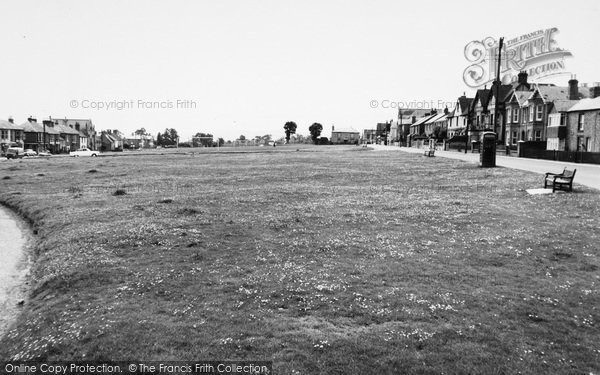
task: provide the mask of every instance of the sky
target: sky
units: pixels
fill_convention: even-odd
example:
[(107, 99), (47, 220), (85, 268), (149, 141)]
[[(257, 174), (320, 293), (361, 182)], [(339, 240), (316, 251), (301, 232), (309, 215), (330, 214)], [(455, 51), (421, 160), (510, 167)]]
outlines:
[(559, 28), (555, 39), (560, 47), (571, 52), (574, 56), (565, 60), (567, 74), (547, 81), (565, 86), (572, 72), (580, 82), (600, 82), (597, 21), (600, 15), (600, 2), (592, 0), (529, 2), (507, 0), (500, 2), (461, 1), (457, 2), (361, 0), (327, 0), (113, 1), (62, 0), (52, 1), (4, 1), (0, 2), (0, 47), (0, 119), (12, 117), (21, 125), (30, 115), (40, 120), (49, 118), (91, 118), (97, 130), (117, 129), (128, 135), (142, 127), (154, 135), (166, 128), (176, 128), (184, 142), (197, 132), (209, 133), (226, 140), (270, 134), (276, 139), (284, 136), (283, 126), (288, 120), (298, 123), (298, 133), (307, 135), (309, 126), (316, 121), (324, 126), (323, 136), (328, 136), (332, 126), (338, 128), (370, 129), (397, 116), (397, 102), (407, 106), (451, 103), (464, 93), (471, 96), (474, 90), (465, 84), (462, 74), (469, 64), (463, 53), (468, 42), (488, 37), (509, 39), (541, 29)]

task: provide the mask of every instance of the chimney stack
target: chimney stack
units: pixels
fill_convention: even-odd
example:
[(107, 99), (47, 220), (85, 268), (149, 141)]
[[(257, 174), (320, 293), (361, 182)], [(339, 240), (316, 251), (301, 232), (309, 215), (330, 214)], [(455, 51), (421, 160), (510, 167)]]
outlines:
[(28, 122), (33, 123), (37, 123), (37, 119), (35, 117), (31, 116), (27, 118)]
[(529, 86), (528, 81), (527, 83), (528, 75), (526, 71), (520, 71), (518, 74), (518, 84), (520, 85), (524, 85)]
[(578, 82), (574, 75), (574, 77), (570, 80), (568, 81), (569, 89), (569, 94), (568, 99), (571, 100), (577, 100), (579, 99)]
[(595, 98), (600, 97), (600, 85), (596, 85), (590, 88), (590, 98)]
[(9, 117), (8, 120), (9, 123), (14, 124), (14, 119), (11, 117)]

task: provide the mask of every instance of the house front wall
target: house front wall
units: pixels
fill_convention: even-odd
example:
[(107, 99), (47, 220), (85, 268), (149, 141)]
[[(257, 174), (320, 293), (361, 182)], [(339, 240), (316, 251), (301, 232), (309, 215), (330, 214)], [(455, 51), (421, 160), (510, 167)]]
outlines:
[(359, 138), (359, 133), (347, 132), (332, 132), (331, 141), (333, 143), (353, 143), (358, 142)]
[[(577, 151), (600, 152), (600, 110), (592, 110), (594, 111), (571, 112), (568, 114), (567, 129), (567, 136), (566, 147), (567, 151)], [(583, 118), (580, 117), (582, 114)]]

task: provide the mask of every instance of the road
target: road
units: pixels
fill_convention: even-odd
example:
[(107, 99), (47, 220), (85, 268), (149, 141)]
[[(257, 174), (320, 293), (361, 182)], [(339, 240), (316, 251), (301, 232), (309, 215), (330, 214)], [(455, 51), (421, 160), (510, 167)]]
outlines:
[[(541, 174), (548, 172), (560, 173), (566, 166), (570, 169), (578, 169), (573, 183), (583, 185), (600, 190), (600, 165), (563, 162), (535, 159), (496, 155), (496, 162), (497, 166), (528, 171)], [(436, 150), (435, 156), (462, 160), (474, 163), (479, 163), (479, 153), (467, 153), (455, 151), (444, 151)], [(422, 149), (403, 147), (376, 145), (369, 145), (377, 151), (396, 151), (423, 154), (424, 150)]]

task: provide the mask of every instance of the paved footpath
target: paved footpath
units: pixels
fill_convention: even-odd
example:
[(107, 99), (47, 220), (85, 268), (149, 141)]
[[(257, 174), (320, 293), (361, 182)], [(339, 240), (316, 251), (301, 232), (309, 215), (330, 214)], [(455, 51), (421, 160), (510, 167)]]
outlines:
[[(541, 174), (548, 172), (559, 173), (566, 167), (570, 169), (577, 169), (574, 183), (583, 185), (600, 190), (600, 165), (563, 162), (535, 159), (496, 155), (496, 162), (497, 166), (528, 171)], [(480, 161), (480, 157), (479, 153), (470, 153), (459, 152), (455, 150), (451, 151), (444, 151), (436, 150), (435, 156), (462, 160), (478, 164)], [(391, 146), (375, 145), (368, 145), (378, 151), (397, 151), (423, 154), (424, 150), (415, 148)]]

